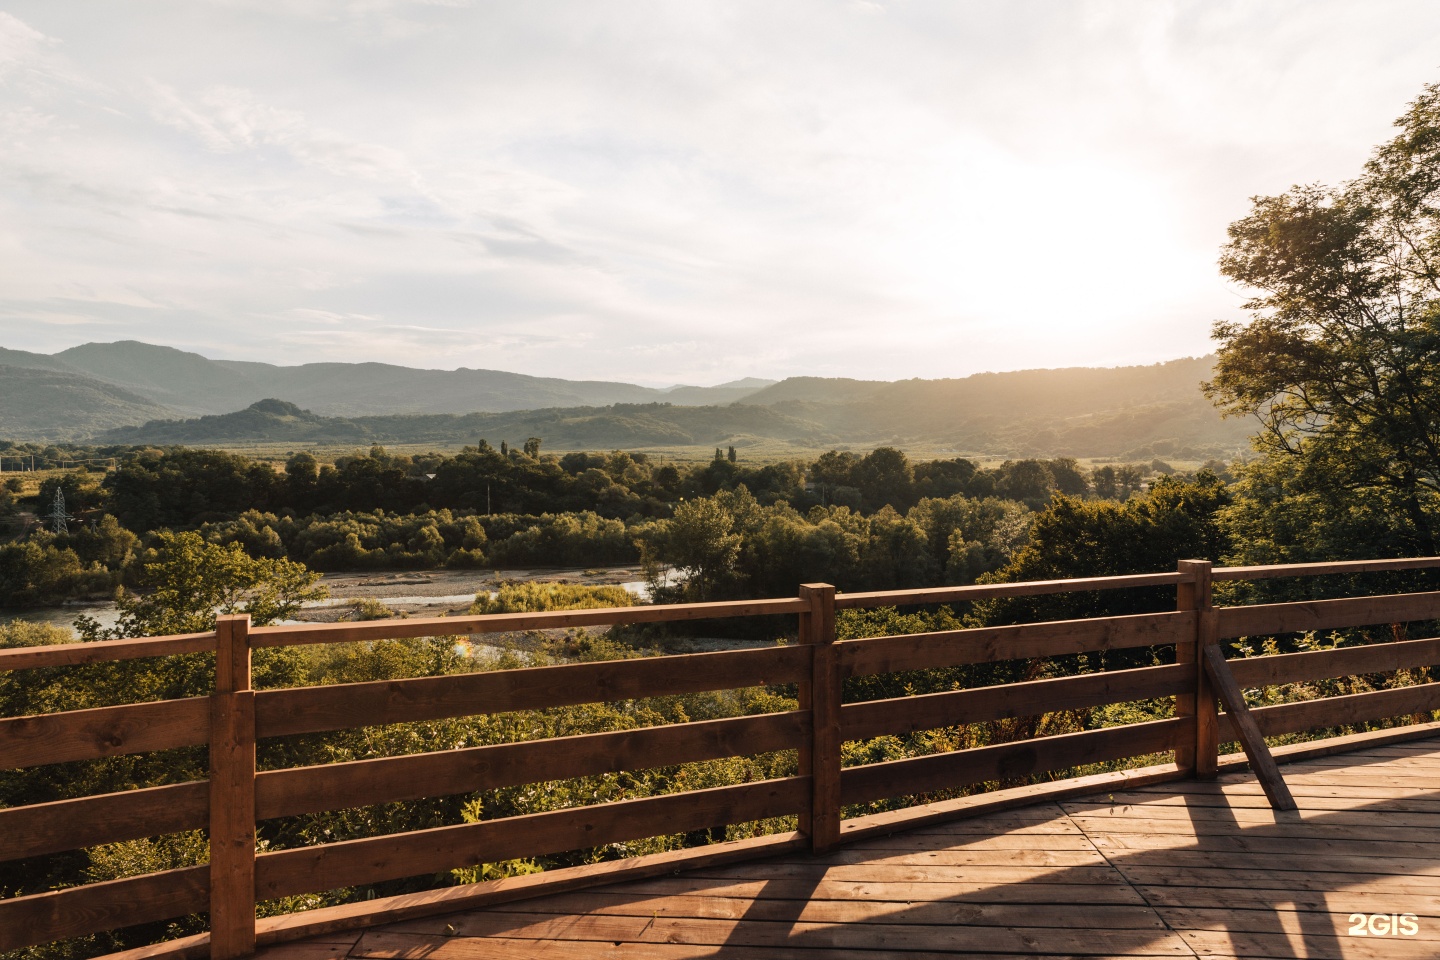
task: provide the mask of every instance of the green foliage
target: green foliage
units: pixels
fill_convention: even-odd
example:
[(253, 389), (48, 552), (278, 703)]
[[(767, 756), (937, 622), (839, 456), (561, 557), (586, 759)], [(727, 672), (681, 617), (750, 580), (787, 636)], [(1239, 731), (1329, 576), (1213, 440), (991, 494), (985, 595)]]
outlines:
[[(1254, 415), (1263, 427), (1255, 442), (1262, 459), (1247, 470), (1234, 516), (1247, 534), (1237, 541), (1239, 558), (1292, 559), (1434, 555), (1440, 547), (1440, 260), (1440, 85), (1429, 85), (1396, 123), (1398, 135), (1377, 149), (1359, 177), (1334, 189), (1303, 185), (1280, 195), (1254, 198), (1250, 215), (1232, 224), (1220, 266), (1224, 275), (1253, 291), (1249, 323), (1217, 323), (1220, 357), (1207, 391), (1231, 413)], [(1276, 529), (1266, 532), (1262, 517), (1276, 511)], [(1312, 508), (1310, 529), (1298, 519)]]
[(215, 451), (178, 449), (167, 452), (143, 452), (116, 468), (104, 481), (109, 493), (109, 508), (126, 528), (141, 534), (159, 528), (188, 526), (209, 519), (235, 515), (252, 508), (264, 509), (271, 500), (276, 481), (275, 473), (267, 466), (236, 455)]
[(0, 648), (39, 646), (74, 642), (68, 630), (48, 624), (38, 623), (21, 620), (16, 620), (8, 623), (0, 624)]
[[(926, 498), (903, 515), (888, 505), (867, 516), (843, 506), (813, 507), (803, 515), (785, 503), (762, 505), (744, 486), (681, 504), (672, 519), (657, 521), (635, 531), (646, 563), (652, 597), (662, 601), (705, 600), (793, 594), (801, 582), (829, 582), (844, 590), (873, 590), (930, 585), (948, 577), (953, 582), (967, 582), (1004, 564), (1025, 540), (1030, 512), (1020, 504), (991, 498), (981, 501), (957, 495), (944, 499)], [(845, 462), (838, 456), (830, 459), (830, 470)]]
[(486, 518), (486, 524), (493, 528), (508, 521), (513, 532), (503, 539), (494, 539), (489, 548), (488, 559), (491, 566), (564, 565), (610, 564), (634, 562), (638, 556), (632, 537), (632, 529), (619, 520), (605, 518), (593, 512), (586, 511), (578, 513), (551, 514), (523, 517)]
[(57, 491), (62, 492), (67, 512), (73, 515), (99, 508), (104, 501), (99, 478), (82, 470), (62, 473), (45, 477), (39, 485), (35, 500), (43, 515), (50, 512)]
[[(1180, 559), (1218, 559), (1229, 550), (1229, 539), (1221, 521), (1221, 511), (1231, 500), (1226, 486), (1214, 475), (1203, 472), (1193, 481), (1162, 477), (1146, 493), (1121, 503), (1102, 500), (1085, 501), (1058, 494), (1045, 510), (1035, 515), (1028, 541), (993, 578), (996, 583), (1134, 574), (1173, 570)], [(1173, 607), (1173, 593), (1152, 588), (989, 600), (977, 605), (977, 617), (991, 624), (1043, 619), (1064, 619), (1143, 612)]]
[(124, 594), (117, 599), (120, 614), (116, 626), (106, 629), (89, 617), (77, 620), (77, 629), (85, 640), (212, 631), (217, 614), (249, 613), (256, 626), (291, 617), (304, 601), (325, 597), (325, 589), (314, 587), (320, 576), (291, 561), (250, 557), (238, 544), (223, 545), (206, 542), (198, 533), (160, 533), (143, 560), (138, 580), (139, 594)]
[(114, 587), (114, 579), (108, 571), (96, 564), (85, 565), (74, 548), (68, 545), (67, 538), (59, 537), (46, 531), (37, 531), (25, 540), (0, 545), (0, 606), (15, 607), (35, 606), (74, 596), (106, 592)]
[(610, 585), (585, 585), (562, 583), (524, 582), (505, 582), (500, 584), (494, 596), (484, 593), (478, 595), (470, 610), (471, 614), (542, 612), (556, 610), (622, 607), (633, 605), (635, 598), (622, 587)]
[(390, 619), (405, 619), (408, 615), (404, 613), (398, 613), (378, 599), (372, 598), (356, 598), (349, 603), (350, 611), (348, 619), (356, 621), (370, 621)]
[(133, 559), (138, 537), (120, 526), (114, 517), (106, 515), (93, 523), (75, 523), (69, 533), (56, 535), (42, 529), (34, 531), (23, 540), (0, 544), (0, 607), (27, 607), (51, 604), (76, 596), (108, 595), (113, 591)]

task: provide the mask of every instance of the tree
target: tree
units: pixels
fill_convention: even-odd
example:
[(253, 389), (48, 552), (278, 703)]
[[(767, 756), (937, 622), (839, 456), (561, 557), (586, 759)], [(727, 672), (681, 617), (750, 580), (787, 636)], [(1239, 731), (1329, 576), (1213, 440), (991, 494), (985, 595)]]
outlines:
[(816, 483), (832, 487), (841, 486), (855, 486), (853, 475), (861, 457), (853, 453), (832, 450), (820, 456), (810, 467), (810, 478)]
[(1049, 460), (1048, 467), (1055, 483), (1056, 489), (1061, 493), (1074, 496), (1082, 496), (1086, 494), (1089, 488), (1086, 476), (1076, 460), (1068, 457)]
[(892, 447), (882, 447), (874, 450), (859, 461), (851, 473), (853, 485), (860, 489), (866, 508), (875, 510), (888, 505), (900, 510), (906, 510), (914, 504), (914, 481), (913, 470), (904, 452)]
[[(1032, 509), (1041, 510), (1056, 488), (1056, 481), (1050, 467), (1044, 462), (1032, 459), (1016, 461), (1006, 461), (999, 469), (999, 477), (996, 487), (998, 494), (1002, 497), (1023, 502)], [(1076, 493), (1084, 493), (1083, 477), (1080, 488)]]
[(1114, 467), (1107, 465), (1096, 469), (1092, 475), (1093, 486), (1096, 497), (1100, 499), (1113, 500), (1118, 498), (1118, 488), (1116, 471)]
[(204, 632), (214, 629), (217, 614), (249, 613), (257, 626), (292, 617), (304, 601), (326, 597), (325, 589), (315, 587), (320, 575), (293, 561), (281, 559), (259, 559), (248, 556), (237, 542), (223, 545), (206, 542), (197, 532), (159, 532), (153, 552), (143, 565), (139, 579), (140, 593), (122, 595), (117, 601), (120, 616), (114, 628), (104, 629), (94, 620), (83, 616), (76, 621), (77, 630), (86, 641), (127, 637)]
[[(1250, 214), (1231, 225), (1220, 263), (1223, 275), (1252, 290), (1249, 323), (1217, 322), (1213, 332), (1221, 347), (1214, 377), (1204, 388), (1228, 413), (1253, 415), (1261, 426), (1255, 444), (1263, 457), (1245, 471), (1244, 496), (1335, 498), (1359, 506), (1377, 521), (1357, 536), (1355, 517), (1341, 506), (1325, 516), (1352, 524), (1346, 536), (1325, 538), (1327, 553), (1371, 556), (1438, 552), (1440, 527), (1440, 85), (1431, 84), (1396, 122), (1399, 134), (1376, 150), (1359, 177), (1336, 188), (1297, 186), (1278, 196), (1253, 198)], [(1300, 559), (1308, 548), (1271, 540), (1266, 547), (1271, 560)]]
[[(1212, 474), (1201, 471), (1193, 481), (1162, 477), (1148, 492), (1119, 503), (1108, 500), (1084, 500), (1059, 493), (1044, 510), (1034, 516), (1027, 543), (993, 579), (1006, 582), (1136, 574), (1174, 570), (1178, 559), (1220, 559), (1230, 545), (1219, 515), (1231, 499), (1225, 484)], [(1174, 589), (1161, 588), (1106, 591), (997, 599), (977, 604), (980, 621), (991, 624), (1136, 613), (1174, 607)]]
[(675, 511), (673, 518), (660, 527), (642, 552), (647, 564), (647, 577), (651, 582), (652, 595), (661, 592), (662, 579), (656, 564), (662, 563), (676, 570), (683, 579), (683, 599), (704, 601), (715, 598), (734, 575), (734, 564), (739, 554), (742, 540), (734, 531), (736, 519), (723, 495), (684, 502)]

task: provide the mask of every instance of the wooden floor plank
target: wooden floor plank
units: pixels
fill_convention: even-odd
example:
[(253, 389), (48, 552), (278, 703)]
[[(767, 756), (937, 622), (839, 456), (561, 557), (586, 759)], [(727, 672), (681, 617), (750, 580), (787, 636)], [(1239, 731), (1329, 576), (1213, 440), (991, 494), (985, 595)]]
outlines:
[[(1190, 956), (1189, 948), (1170, 930), (1106, 930), (1101, 947), (1094, 932), (1066, 927), (1008, 927), (875, 923), (812, 923), (801, 921), (721, 920), (597, 915), (553, 917), (544, 915), (493, 910), (460, 915), (453, 918), (454, 932), (444, 939), (498, 936), (519, 939), (646, 943), (684, 943), (716, 946), (797, 947), (861, 951), (872, 954), (885, 951), (963, 951), (975, 953), (1083, 953), (1088, 950), (1113, 954)], [(358, 952), (372, 935), (362, 940)]]
[[(1087, 866), (1103, 866), (1106, 860), (1092, 846), (1085, 850), (1065, 850), (1055, 851), (1035, 849), (975, 850), (968, 849), (919, 851), (890, 850), (873, 852), (841, 850), (827, 856), (826, 863), (834, 866), (867, 864), (882, 865), (966, 867), (998, 867), (1013, 866), (1065, 868)], [(776, 863), (801, 864), (814, 863), (811, 859), (785, 858), (770, 861)]]
[[(728, 944), (720, 954), (714, 945), (610, 943), (587, 941), (552, 941), (500, 938), (408, 938), (401, 935), (376, 935), (365, 940), (353, 957), (377, 960), (698, 960), (703, 957), (718, 960), (859, 960), (860, 954), (847, 948), (819, 949), (796, 947), (753, 947)], [(980, 953), (957, 951), (907, 951), (902, 953), (870, 956), (892, 956), (906, 960), (952, 960), (957, 957), (982, 955), (1000, 960), (1020, 960), (1111, 960), (1122, 955), (1101, 952), (1080, 954)], [(1125, 955), (1128, 960), (1157, 960), (1177, 956), (1174, 952)], [(1189, 950), (1179, 956), (1193, 957)]]
[(947, 867), (940, 865), (929, 867), (892, 866), (867, 864), (831, 865), (823, 862), (786, 864), (765, 862), (738, 866), (734, 868), (720, 867), (698, 871), (693, 875), (714, 878), (741, 879), (803, 879), (847, 881), (889, 882), (982, 881), (989, 883), (1014, 883), (1030, 881), (1079, 884), (1124, 884), (1125, 880), (1112, 869), (1104, 866), (1055, 868), (1035, 867)]
[(1233, 837), (1260, 840), (1297, 840), (1308, 839), (1367, 845), (1373, 850), (1384, 844), (1402, 845), (1407, 849), (1414, 847), (1428, 855), (1440, 850), (1440, 827), (1386, 826), (1373, 823), (1335, 824), (1327, 818), (1270, 823), (1238, 823), (1217, 818), (1188, 822), (1173, 818), (1093, 818), (1076, 816), (1076, 823), (1093, 836), (1122, 836), (1135, 835), (1192, 838)]
[(1306, 769), (1341, 767), (1362, 770), (1383, 764), (1394, 769), (1416, 767), (1440, 767), (1440, 754), (1428, 753), (1373, 755), (1339, 754), (1305, 761), (1304, 765)]
[[(1296, 784), (1299, 789), (1295, 791), (1297, 796), (1347, 798), (1376, 800), (1399, 799), (1440, 801), (1440, 792), (1377, 782), (1358, 782), (1354, 785), (1340, 784), (1313, 784), (1298, 776), (1286, 779)], [(1191, 782), (1183, 785), (1184, 789), (1167, 790), (1166, 794), (1187, 796), (1224, 795), (1264, 795), (1258, 784), (1247, 782)], [(1115, 794), (1114, 798), (1120, 802), (1132, 802), (1132, 798), (1142, 798), (1147, 795), (1143, 790), (1130, 794)]]
[(1208, 931), (1183, 931), (1185, 941), (1201, 959), (1216, 956), (1236, 956), (1251, 960), (1290, 960), (1301, 957), (1311, 960), (1436, 960), (1436, 948), (1434, 943), (1413, 941), (1408, 938), (1330, 937), (1318, 935), (1239, 933)]
[[(903, 902), (891, 900), (820, 900), (763, 898), (752, 901), (693, 895), (644, 895), (584, 891), (515, 905), (515, 912), (556, 915), (597, 915), (822, 923), (877, 923), (957, 926), (1074, 927), (1081, 922), (1095, 930), (1129, 929), (1162, 931), (1164, 924), (1155, 911), (1144, 905), (1072, 905), (1043, 912), (1030, 903), (971, 903), (962, 898)], [(454, 922), (443, 918), (395, 925), (388, 929), (399, 932), (441, 934)]]
[(1238, 824), (1247, 827), (1253, 824), (1306, 823), (1323, 827), (1336, 826), (1363, 826), (1371, 824), (1384, 828), (1416, 828), (1422, 830), (1440, 830), (1440, 812), (1361, 809), (1320, 810), (1303, 808), (1280, 819), (1269, 806), (1196, 806), (1177, 803), (1149, 803), (1144, 805), (1102, 806), (1076, 806), (1066, 812), (1077, 824), (1087, 820), (1093, 827), (1087, 826), (1087, 833), (1100, 828), (1100, 821), (1123, 823), (1141, 819), (1154, 821), (1173, 820), (1189, 825), (1207, 821)]
[[(1269, 911), (1208, 908), (1162, 907), (1157, 911), (1167, 924), (1177, 929), (1275, 934), (1282, 933), (1309, 936), (1347, 937), (1353, 924), (1351, 917), (1356, 911), (1335, 912), (1280, 910)], [(1408, 942), (1429, 942), (1433, 953), (1440, 954), (1440, 924), (1427, 917), (1426, 922), (1416, 921), (1417, 932), (1413, 935), (1389, 934), (1382, 938), (1366, 933), (1370, 939), (1396, 939)], [(1389, 929), (1388, 919), (1383, 928)], [(1387, 916), (1393, 911), (1384, 911)]]
[[(1421, 797), (1402, 798), (1344, 797), (1297, 797), (1302, 817), (1311, 811), (1386, 812), (1431, 814), (1440, 813), (1440, 800), (1432, 800)], [(1247, 793), (1194, 795), (1170, 799), (1171, 804), (1191, 809), (1269, 809), (1268, 801), (1261, 792)], [(1151, 801), (1144, 806), (1154, 805), (1159, 801)]]
[(1118, 868), (1127, 880), (1143, 890), (1151, 886), (1190, 886), (1210, 884), (1218, 888), (1253, 892), (1264, 891), (1276, 902), (1281, 902), (1286, 892), (1305, 891), (1344, 891), (1360, 889), (1390, 892), (1407, 892), (1426, 895), (1440, 895), (1440, 877), (1417, 877), (1403, 872), (1392, 874), (1359, 871), (1343, 872), (1320, 870), (1285, 870), (1269, 869), (1273, 862), (1258, 867), (1238, 865), (1227, 858), (1211, 858), (1209, 863), (1179, 864), (1160, 859), (1154, 865), (1123, 863)]
[(1440, 880), (1440, 861), (1425, 861), (1386, 859), (1371, 857), (1316, 857), (1312, 858), (1284, 857), (1273, 854), (1252, 854), (1163, 849), (1137, 852), (1111, 861), (1126, 878), (1134, 877), (1132, 870), (1142, 867), (1170, 866), (1175, 867), (1217, 867), (1241, 870), (1269, 871), (1280, 877), (1320, 873), (1363, 876), (1384, 875), (1406, 877), (1416, 880)]
[(621, 892), (668, 896), (697, 895), (743, 899), (855, 900), (912, 903), (928, 900), (963, 900), (969, 903), (1010, 903), (1040, 905), (1100, 904), (1144, 905), (1145, 901), (1129, 884), (1053, 884), (1036, 881), (991, 883), (930, 881), (922, 883), (790, 880), (733, 880), (683, 876), (634, 882), (609, 888)]
[(1378, 856), (1424, 873), (1440, 868), (1440, 851), (1431, 843), (1406, 844), (1402, 847), (1358, 840), (1303, 839), (1249, 835), (1217, 835), (1131, 834), (1116, 832), (1095, 836), (1094, 843), (1104, 851), (1163, 851), (1256, 854), (1280, 856), (1293, 860), (1304, 858), (1361, 858)]
[(1347, 914), (1361, 912), (1367, 914), (1407, 913), (1440, 921), (1440, 892), (1430, 895), (1379, 891), (1367, 888), (1356, 890), (1326, 890), (1305, 891), (1285, 889), (1282, 896), (1267, 895), (1259, 891), (1197, 886), (1142, 886), (1138, 888), (1148, 903), (1156, 907), (1213, 908), (1236, 910), (1264, 910), (1337, 912)]
[(307, 941), (294, 943), (274, 945), (266, 950), (266, 960), (346, 960), (357, 938), (353, 937), (342, 943), (331, 943)]
[(1006, 834), (996, 837), (983, 837), (974, 835), (899, 837), (879, 838), (845, 845), (844, 849), (876, 854), (894, 851), (942, 850), (949, 849), (1007, 851), (1015, 850), (1042, 849), (1053, 851), (1082, 851), (1090, 849), (1089, 840), (1071, 823), (1074, 833), (1041, 835), (1027, 834)]

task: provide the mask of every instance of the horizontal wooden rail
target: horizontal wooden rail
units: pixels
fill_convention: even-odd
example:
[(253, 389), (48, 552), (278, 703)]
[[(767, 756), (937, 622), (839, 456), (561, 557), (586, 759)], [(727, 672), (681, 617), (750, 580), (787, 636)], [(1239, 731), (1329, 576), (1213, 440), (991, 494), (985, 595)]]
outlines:
[(1353, 574), (1435, 568), (1440, 567), (1440, 557), (1424, 557), (1384, 560), (1370, 560), (1305, 563), (1259, 566), (1214, 567), (1211, 574), (1214, 581), (1235, 581), (1307, 576)]
[[(1263, 735), (1271, 736), (1346, 725), (1419, 713), (1429, 714), (1440, 709), (1440, 683), (1428, 683), (1410, 686), (1253, 708), (1250, 712)], [(1220, 742), (1235, 741), (1236, 733), (1232, 718), (1222, 712), (1220, 716)]]
[(209, 783), (200, 781), (126, 791), (10, 808), (0, 809), (0, 862), (122, 841), (162, 835), (206, 827), (209, 807)]
[(215, 651), (216, 635), (211, 632), (148, 638), (139, 638), (0, 649), (0, 671), (79, 665), (151, 657)]
[(1418, 593), (1217, 608), (1220, 638), (1281, 634), (1379, 624), (1440, 619), (1440, 592)]
[(1057, 594), (1171, 585), (1190, 582), (1193, 578), (1182, 572), (1040, 581), (1030, 581), (909, 590), (836, 594), (835, 609), (851, 609), (893, 606), (936, 604), (1003, 597)]
[(74, 761), (95, 759), (206, 744), (208, 736), (209, 702), (206, 697), (158, 701), (4, 719), (0, 719), (0, 770)]
[(486, 746), (456, 750), (261, 772), (256, 779), (257, 818), (264, 819), (334, 809), (450, 795), (515, 785), (650, 768), (797, 748), (810, 733), (808, 714), (796, 711)]
[(1076, 653), (1174, 644), (1194, 635), (1196, 615), (1192, 610), (1160, 613), (980, 628), (841, 641), (836, 644), (841, 676), (847, 677), (943, 667), (965, 664), (1066, 655)]
[(1255, 687), (1315, 681), (1342, 677), (1384, 673), (1440, 663), (1440, 637), (1297, 653), (1238, 658), (1227, 661), (1233, 675), (1241, 687)]
[(265, 899), (435, 873), (459, 867), (593, 847), (623, 841), (758, 820), (798, 812), (809, 791), (809, 777), (794, 777), (596, 805), (262, 854), (255, 863), (258, 898)]
[(204, 911), (207, 904), (209, 867), (198, 866), (96, 883), (57, 891), (0, 900), (0, 950), (12, 950), (33, 944), (82, 936)]
[(795, 614), (807, 611), (809, 606), (800, 599), (773, 599), (559, 611), (379, 621), (360, 623), (338, 623), (272, 626), (251, 629), (250, 636), (255, 647), (281, 646), (492, 633), (635, 623), (675, 622)]
[(1053, 770), (1173, 750), (1182, 738), (1193, 734), (1194, 718), (1175, 718), (1033, 739), (848, 768), (841, 772), (841, 803), (850, 804), (863, 803), (885, 798), (929, 793), (994, 780), (1013, 779)]
[(794, 683), (808, 677), (811, 651), (800, 645), (767, 648), (595, 662), (399, 680), (259, 691), (256, 695), (257, 736), (262, 738), (404, 722), (419, 721), (774, 684)]
[(1036, 716), (1054, 712), (1177, 695), (1193, 688), (1198, 673), (1195, 663), (1183, 663), (1017, 683), (849, 704), (841, 708), (842, 734), (845, 740), (860, 740), (885, 735), (902, 735), (921, 730), (1023, 716)]

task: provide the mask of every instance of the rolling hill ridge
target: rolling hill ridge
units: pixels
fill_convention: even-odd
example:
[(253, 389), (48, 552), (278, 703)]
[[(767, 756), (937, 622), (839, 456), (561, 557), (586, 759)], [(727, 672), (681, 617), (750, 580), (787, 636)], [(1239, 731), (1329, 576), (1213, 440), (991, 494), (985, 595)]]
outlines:
[(301, 445), (385, 443), (473, 444), (478, 439), (542, 437), (548, 450), (768, 443), (808, 447), (923, 446), (982, 456), (1231, 456), (1247, 448), (1249, 423), (1222, 419), (1198, 388), (1211, 373), (1213, 358), (1189, 358), (1143, 366), (1015, 371), (952, 379), (883, 381), (798, 376), (778, 382), (749, 379), (713, 387), (651, 388), (609, 381), (572, 381), (482, 370), (420, 370), (383, 364), (309, 364), (293, 367), (208, 359), (198, 354), (133, 342), (89, 344), (49, 356), (0, 348), (0, 436), (15, 439), (96, 439), (109, 443), (211, 445), (281, 442)]

